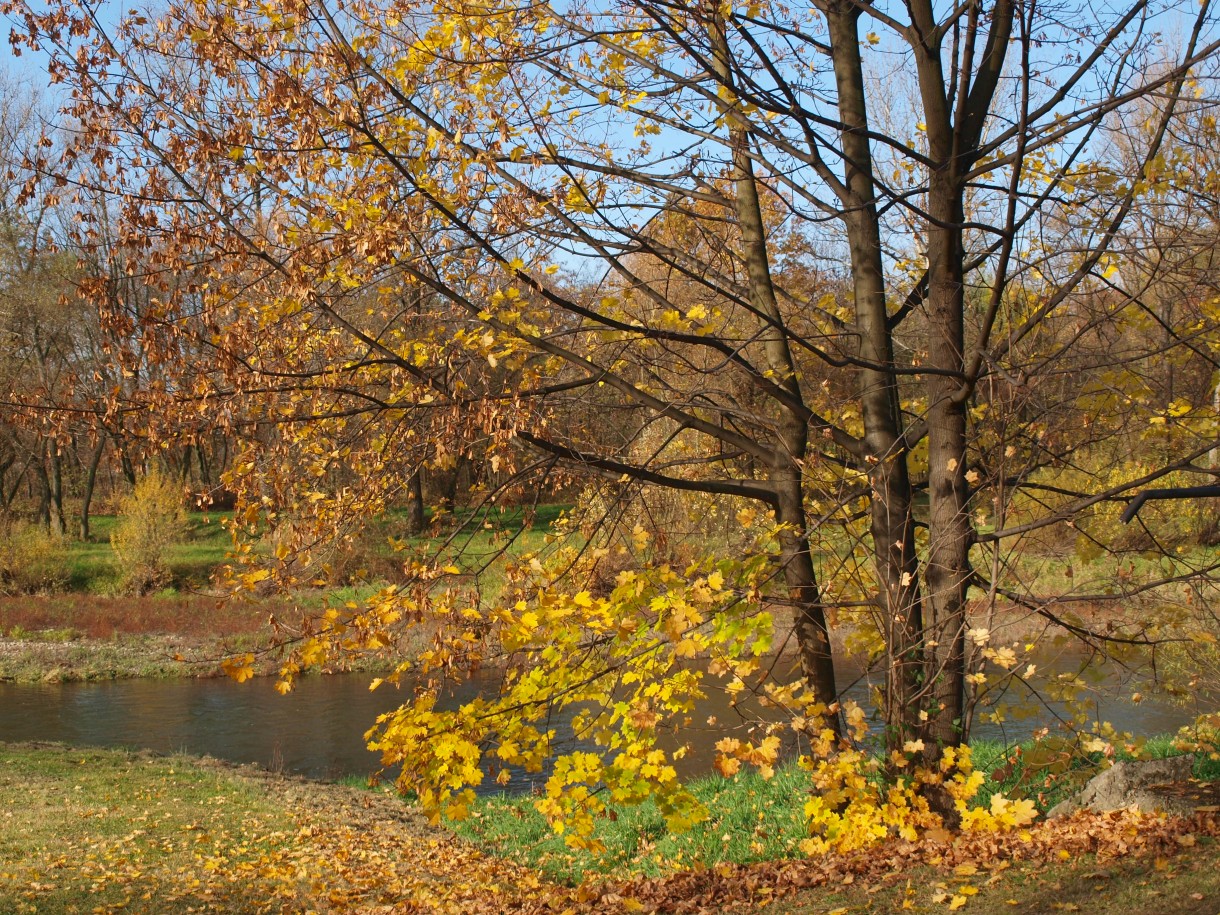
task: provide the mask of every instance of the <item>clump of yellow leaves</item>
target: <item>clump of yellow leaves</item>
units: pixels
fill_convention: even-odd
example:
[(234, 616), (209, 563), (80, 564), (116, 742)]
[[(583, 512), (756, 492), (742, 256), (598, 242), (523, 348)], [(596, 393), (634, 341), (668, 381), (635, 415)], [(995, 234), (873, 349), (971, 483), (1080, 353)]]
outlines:
[[(387, 766), (401, 766), (400, 787), (414, 791), (431, 817), (464, 818), (475, 786), (490, 777), (505, 784), (514, 771), (546, 775), (536, 807), (570, 846), (596, 848), (595, 823), (610, 807), (654, 801), (672, 831), (684, 831), (707, 816), (707, 811), (681, 784), (674, 764), (686, 751), (659, 746), (659, 736), (690, 725), (707, 678), (737, 682), (758, 672), (759, 659), (771, 649), (772, 617), (762, 604), (762, 585), (771, 570), (771, 554), (763, 549), (745, 558), (697, 564), (683, 570), (639, 560), (619, 573), (611, 591), (559, 590), (538, 556), (527, 557), (509, 575), (515, 592), (492, 607), (432, 599), (428, 609), (443, 635), (419, 655), (412, 674), (436, 685), (380, 719), (368, 738)], [(501, 672), (498, 686), (454, 709), (436, 699), (445, 682), (493, 662)], [(779, 753), (776, 737), (742, 749), (742, 761), (769, 768)], [(560, 721), (571, 729), (572, 743), (561, 744)], [(566, 567), (580, 558), (561, 554), (554, 561)]]
[[(894, 835), (915, 842), (925, 831), (944, 829), (944, 818), (928, 805), (927, 790), (939, 785), (952, 798), (964, 832), (1002, 832), (1027, 825), (1038, 815), (1032, 801), (1012, 800), (996, 794), (987, 808), (970, 806), (985, 780), (983, 774), (974, 769), (969, 747), (945, 747), (936, 765), (912, 765), (923, 748), (922, 741), (909, 741), (902, 753), (894, 752), (891, 767), (905, 774), (889, 781), (883, 774), (884, 759), (856, 748), (836, 750), (833, 732), (825, 728), (814, 741), (815, 758), (803, 760), (812, 770), (815, 794), (804, 805), (811, 835), (800, 844), (804, 854), (859, 851)], [(844, 710), (846, 723), (855, 748), (862, 744), (869, 730), (863, 709), (853, 703), (846, 703)]]

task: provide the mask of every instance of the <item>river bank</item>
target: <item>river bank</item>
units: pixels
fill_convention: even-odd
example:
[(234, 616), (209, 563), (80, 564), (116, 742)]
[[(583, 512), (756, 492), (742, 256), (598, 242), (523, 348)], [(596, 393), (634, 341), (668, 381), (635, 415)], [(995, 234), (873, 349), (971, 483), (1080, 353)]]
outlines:
[[(77, 637), (61, 638), (55, 634), (36, 633), (24, 638), (0, 638), (0, 682), (31, 684), (91, 682), (144, 678), (149, 679), (212, 678), (225, 676), (222, 662), (239, 654), (254, 652), (254, 676), (276, 676), (280, 667), (279, 652), (262, 650), (271, 643), (272, 633), (268, 630), (265, 634), (253, 633), (240, 637), (201, 637), (162, 633), (118, 634), (107, 639)], [(391, 661), (368, 657), (346, 659), (341, 671), (377, 673), (392, 669)], [(338, 668), (327, 668), (323, 673), (341, 672)]]
[[(222, 662), (239, 654), (253, 653), (255, 676), (274, 676), (280, 668), (280, 653), (266, 650), (277, 639), (269, 620), (289, 625), (316, 611), (317, 595), (304, 607), (285, 599), (239, 600), (199, 594), (170, 594), (135, 597), (106, 597), (83, 594), (61, 594), (42, 596), (0, 597), (0, 683), (65, 683), (131, 679), (209, 678), (223, 676)], [(393, 665), (382, 658), (344, 658), (342, 670), (380, 672)], [(405, 640), (403, 651), (418, 649), (425, 637), (421, 632)]]
[[(274, 676), (280, 668), (280, 652), (266, 649), (285, 637), (268, 623), (274, 616), (282, 626), (317, 611), (319, 596), (311, 594), (303, 606), (288, 599), (238, 600), (206, 595), (177, 593), (136, 597), (106, 597), (84, 594), (63, 594), (44, 596), (0, 596), (0, 683), (85, 682), (138, 678), (207, 678), (223, 676), (222, 661), (252, 652), (254, 676)], [(996, 644), (1021, 645), (1038, 641), (1057, 628), (1029, 610), (1011, 609), (990, 615), (978, 614), (973, 622), (990, 629)], [(402, 643), (385, 658), (347, 656), (326, 672), (349, 671), (382, 672), (427, 646), (433, 634), (422, 627), (405, 632)], [(1083, 608), (1078, 623), (1103, 629), (1119, 623), (1112, 612), (1091, 612)], [(841, 626), (831, 633), (835, 653), (843, 658), (852, 639), (852, 629)], [(777, 639), (792, 652), (791, 640)]]

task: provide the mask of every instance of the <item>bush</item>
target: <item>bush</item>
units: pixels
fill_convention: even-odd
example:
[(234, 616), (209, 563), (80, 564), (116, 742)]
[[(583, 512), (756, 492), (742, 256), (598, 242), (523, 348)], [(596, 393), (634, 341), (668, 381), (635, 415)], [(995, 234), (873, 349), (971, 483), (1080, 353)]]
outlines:
[(62, 537), (51, 533), (44, 527), (24, 522), (12, 522), (0, 530), (0, 593), (15, 594), (31, 594), (57, 590), (66, 583), (67, 547)]
[(169, 585), (172, 577), (165, 557), (170, 548), (183, 541), (186, 531), (186, 514), (182, 502), (182, 491), (172, 481), (158, 473), (151, 473), (138, 483), (132, 493), (123, 498), (120, 505), (120, 516), (111, 537), (111, 543), (118, 561), (125, 590), (138, 594), (145, 594)]

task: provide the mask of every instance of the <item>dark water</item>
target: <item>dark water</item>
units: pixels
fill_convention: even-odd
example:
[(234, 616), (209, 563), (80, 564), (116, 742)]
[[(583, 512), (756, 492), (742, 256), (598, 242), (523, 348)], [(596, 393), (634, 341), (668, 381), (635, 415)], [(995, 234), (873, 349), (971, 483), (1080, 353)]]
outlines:
[[(279, 696), (270, 678), (238, 684), (226, 679), (161, 681), (134, 680), (80, 684), (0, 685), (0, 741), (45, 740), (80, 746), (121, 746), (208, 755), (235, 762), (253, 763), (318, 778), (368, 774), (379, 769), (379, 758), (365, 748), (364, 734), (378, 715), (402, 702), (406, 694), (385, 686), (370, 693), (367, 674), (303, 678), (291, 695)], [(744, 724), (723, 693), (712, 692), (693, 717), (694, 725), (668, 740), (668, 747), (690, 742), (694, 751), (682, 763), (684, 777), (709, 770), (715, 742), (730, 733), (743, 737)], [(1187, 709), (1154, 699), (1137, 704), (1113, 698), (1096, 707), (1096, 716), (1137, 735), (1171, 731), (1192, 719), (1199, 709)], [(1013, 740), (1025, 738), (1039, 727), (1055, 724), (1056, 706), (1000, 725), (978, 722), (973, 735)], [(447, 703), (463, 701), (495, 685), (492, 674), (450, 693)], [(846, 669), (840, 673), (845, 684), (856, 680), (848, 695), (867, 704), (868, 684)], [(509, 789), (527, 790), (545, 776), (515, 773)], [(558, 722), (559, 739), (571, 741), (571, 731)], [(1070, 658), (1056, 662), (1064, 670), (1077, 662)], [(1112, 673), (1100, 686), (1114, 687)], [(1004, 700), (1018, 705), (1021, 697), (1011, 695)]]

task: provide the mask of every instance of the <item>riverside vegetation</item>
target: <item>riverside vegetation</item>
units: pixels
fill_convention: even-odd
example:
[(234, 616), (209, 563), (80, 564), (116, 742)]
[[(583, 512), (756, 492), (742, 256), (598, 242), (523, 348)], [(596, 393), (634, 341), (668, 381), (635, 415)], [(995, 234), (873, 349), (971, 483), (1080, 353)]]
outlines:
[[(672, 834), (656, 805), (609, 806), (586, 850), (574, 849), (539, 816), (531, 798), (483, 797), (474, 802), (454, 837), (383, 794), (352, 791), (187, 759), (54, 747), (10, 747), (4, 751), (3, 790), (36, 798), (30, 822), (12, 823), (24, 840), (6, 846), (0, 899), (17, 911), (87, 912), (93, 895), (115, 911), (296, 911), (326, 899), (334, 912), (360, 911), (371, 896), (398, 910), (545, 910), (562, 900), (577, 910), (681, 911), (686, 906), (721, 912), (773, 899), (777, 912), (834, 913), (971, 906), (974, 911), (1040, 910), (1051, 902), (1088, 907), (1138, 900), (1143, 911), (1191, 911), (1180, 907), (1218, 899), (1212, 877), (1214, 824), (1204, 815), (1193, 824), (1083, 817), (1072, 825), (1032, 825), (1021, 831), (1011, 854), (1031, 859), (1008, 870), (967, 839), (942, 848), (933, 841), (916, 853), (908, 843), (888, 844), (855, 855), (806, 858), (809, 821), (803, 802), (810, 773), (786, 764), (767, 780), (754, 771), (696, 780), (690, 791), (713, 815), (684, 833)], [(241, 624), (267, 611), (169, 591), (140, 597), (102, 596), (117, 581), (102, 549), (82, 545), (69, 578), (87, 593), (24, 598), (22, 621), (9, 636), (37, 647), (75, 645), (98, 665), (112, 664), (104, 648), (161, 628), (228, 650), (266, 634)], [(975, 765), (989, 776), (971, 802), (985, 809), (993, 795), (1030, 796), (1045, 810), (1105, 760), (1045, 739), (1012, 756), (996, 745), (975, 746)], [(214, 520), (195, 517), (183, 551), (170, 559), (176, 585), (207, 581), (227, 549)], [(389, 853), (387, 842), (403, 848), (383, 887), (370, 889)], [(418, 854), (434, 869), (424, 883), (405, 876)], [(1152, 756), (1174, 751), (1174, 741), (1160, 740), (1139, 748)], [(358, 849), (336, 866), (327, 858), (344, 841)], [(466, 544), (466, 559), (495, 551), (491, 541)], [(1220, 773), (1206, 758), (1195, 773), (1207, 781)], [(329, 814), (343, 815), (344, 832), (319, 824)], [(163, 656), (164, 671), (200, 669)], [(293, 815), (285, 797), (319, 816)], [(215, 609), (212, 615), (189, 612), (192, 600)], [(454, 867), (471, 874), (469, 881), (453, 881)], [(505, 880), (520, 892), (505, 903)], [(30, 678), (47, 676), (34, 658)], [(900, 881), (883, 874), (899, 867)]]
[[(222, 661), (261, 648), (272, 642), (271, 617), (288, 624), (328, 602), (340, 605), (378, 590), (377, 576), (396, 573), (395, 555), (385, 542), (405, 527), (401, 514), (392, 514), (375, 525), (351, 563), (356, 583), (334, 588), (305, 588), (292, 595), (234, 594), (220, 586), (233, 540), (225, 525), (231, 512), (186, 514), (180, 533), (160, 551), (159, 587), (154, 593), (133, 593), (110, 539), (122, 516), (95, 515), (92, 521), (93, 537), (87, 541), (17, 534), (10, 528), (0, 542), (0, 597), (0, 680), (17, 682), (105, 680), (132, 677), (200, 677), (223, 675)], [(511, 510), (462, 524), (446, 524), (435, 537), (406, 538), (417, 543), (446, 542), (450, 559), (484, 590), (497, 592), (503, 584), (501, 541), (512, 539), (512, 553), (537, 548), (545, 537), (542, 529), (562, 512), (563, 506), (546, 505), (529, 514), (538, 527), (523, 525), (523, 510)], [(344, 670), (374, 670), (385, 666), (384, 660), (352, 658), (344, 662)], [(278, 672), (276, 655), (260, 655), (256, 670), (265, 676)], [(405, 654), (420, 647), (426, 636), (417, 633), (415, 643), (404, 645)]]

